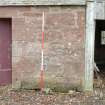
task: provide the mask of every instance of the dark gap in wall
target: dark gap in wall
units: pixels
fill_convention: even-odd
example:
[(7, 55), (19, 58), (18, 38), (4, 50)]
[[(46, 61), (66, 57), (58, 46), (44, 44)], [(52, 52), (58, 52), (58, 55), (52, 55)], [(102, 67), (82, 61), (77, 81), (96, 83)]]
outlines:
[[(95, 50), (94, 55), (95, 53), (94, 57), (94, 61), (95, 59), (96, 64), (100, 71), (98, 73), (100, 78), (105, 81), (105, 20), (96, 20), (96, 24), (95, 35)], [(94, 78), (97, 78), (97, 76), (95, 72)]]

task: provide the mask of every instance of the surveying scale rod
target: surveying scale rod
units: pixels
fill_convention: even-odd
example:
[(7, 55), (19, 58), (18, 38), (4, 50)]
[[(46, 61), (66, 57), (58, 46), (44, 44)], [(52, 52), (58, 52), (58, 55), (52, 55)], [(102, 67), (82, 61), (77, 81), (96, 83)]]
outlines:
[(42, 49), (41, 54), (42, 52), (41, 57), (41, 64), (40, 77), (40, 88), (42, 92), (45, 86), (44, 79), (44, 23), (45, 25), (44, 18), (45, 16), (43, 15), (45, 15), (43, 11), (42, 18), (42, 47), (41, 45)]

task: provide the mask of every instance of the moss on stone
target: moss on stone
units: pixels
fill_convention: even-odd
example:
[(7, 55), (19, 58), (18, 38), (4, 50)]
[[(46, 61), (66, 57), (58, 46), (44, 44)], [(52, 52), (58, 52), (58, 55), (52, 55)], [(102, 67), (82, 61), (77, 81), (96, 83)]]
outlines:
[[(57, 92), (61, 92), (66, 93), (70, 90), (81, 91), (82, 89), (83, 88), (79, 85), (74, 85), (72, 84), (67, 86), (62, 83), (57, 83), (53, 81), (54, 82), (50, 81), (46, 81), (45, 84), (45, 88), (50, 88), (52, 91)], [(38, 81), (32, 80), (34, 81), (22, 81), (21, 84), (21, 88), (24, 89), (39, 89), (39, 85)]]
[(21, 81), (16, 81), (16, 82), (12, 84), (12, 89), (15, 90), (20, 90), (21, 88)]
[(38, 82), (34, 81), (22, 81), (21, 84), (21, 88), (24, 89), (38, 89), (39, 87)]

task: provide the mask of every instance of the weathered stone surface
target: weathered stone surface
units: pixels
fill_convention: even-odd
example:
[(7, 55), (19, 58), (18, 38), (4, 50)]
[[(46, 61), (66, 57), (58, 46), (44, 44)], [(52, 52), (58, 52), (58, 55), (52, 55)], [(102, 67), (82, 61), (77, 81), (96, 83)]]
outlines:
[(0, 5), (85, 5), (86, 1), (87, 0), (0, 0)]
[(105, 0), (94, 0), (97, 2), (105, 2)]
[(87, 5), (87, 10), (86, 15), (87, 13), (86, 24), (86, 38), (85, 43), (86, 41), (85, 46), (85, 73), (84, 84), (85, 88), (84, 86), (85, 91), (92, 91), (93, 89), (93, 77), (94, 73), (93, 75), (94, 71), (93, 73), (94, 67), (94, 42), (95, 38), (94, 40), (95, 32), (95, 27), (94, 14), (95, 16), (94, 11), (94, 3), (93, 2), (89, 2)]
[(105, 2), (100, 2), (98, 3), (99, 2), (95, 3), (95, 9), (94, 14), (95, 12), (95, 17), (93, 18), (98, 19), (104, 20), (105, 18)]
[[(39, 86), (40, 67), (41, 61), (41, 36), (42, 16), (42, 12), (45, 11), (45, 41), (44, 56), (45, 76), (46, 78), (45, 83), (49, 84), (59, 84), (59, 86), (63, 86), (71, 87), (77, 85), (80, 87), (82, 85), (84, 69), (84, 47), (85, 25), (85, 9), (84, 7), (76, 6), (68, 6), (64, 7), (56, 6), (52, 7), (48, 6), (46, 7), (0, 7), (0, 17), (12, 17), (12, 74), (13, 84), (17, 81), (23, 82), (22, 86), (24, 87), (27, 86), (26, 83), (32, 83), (36, 83), (36, 85), (30, 85), (29, 87), (35, 88), (35, 86)], [(34, 82), (29, 81), (34, 80)], [(24, 82), (26, 84), (23, 86)], [(51, 86), (47, 85), (45, 85), (49, 87)]]

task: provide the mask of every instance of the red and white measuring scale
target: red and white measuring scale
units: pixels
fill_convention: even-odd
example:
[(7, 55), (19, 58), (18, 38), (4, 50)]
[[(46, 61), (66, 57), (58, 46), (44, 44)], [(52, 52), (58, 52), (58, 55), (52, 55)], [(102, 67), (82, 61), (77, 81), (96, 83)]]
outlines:
[(42, 18), (42, 44), (41, 48), (42, 46), (41, 57), (41, 64), (40, 77), (40, 88), (42, 92), (44, 88), (44, 27), (45, 23), (44, 19), (45, 15), (44, 17), (44, 13), (43, 11)]

